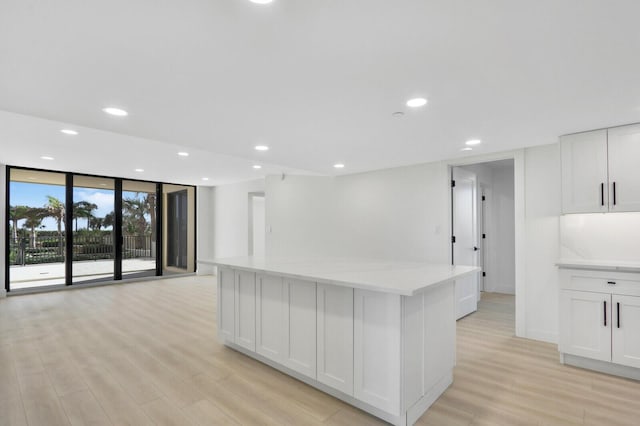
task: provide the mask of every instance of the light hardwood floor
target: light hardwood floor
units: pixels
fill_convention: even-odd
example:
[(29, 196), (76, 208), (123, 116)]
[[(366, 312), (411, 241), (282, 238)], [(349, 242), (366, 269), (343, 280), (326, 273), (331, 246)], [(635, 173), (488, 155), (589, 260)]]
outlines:
[[(251, 425), (373, 425), (382, 423), (362, 412), (217, 343), (215, 327), (216, 295), (213, 277), (187, 277), (148, 282), (15, 297), (0, 300), (0, 425), (192, 425), (242, 424)], [(453, 384), (419, 421), (419, 425), (640, 425), (640, 383), (560, 365), (556, 346), (513, 337), (514, 311), (513, 296), (484, 294), (478, 311), (458, 322), (458, 360)]]

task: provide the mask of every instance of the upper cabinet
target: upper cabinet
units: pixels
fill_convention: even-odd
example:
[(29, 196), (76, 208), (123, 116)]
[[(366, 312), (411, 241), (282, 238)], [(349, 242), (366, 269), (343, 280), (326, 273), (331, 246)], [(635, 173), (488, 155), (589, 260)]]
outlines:
[(608, 129), (598, 130), (564, 136), (560, 138), (562, 163), (562, 213), (584, 213), (640, 211), (640, 168), (633, 166), (634, 159), (640, 158), (640, 125), (631, 125)]
[(610, 189), (609, 204), (609, 210), (618, 212), (629, 211), (640, 211), (640, 124), (608, 129), (608, 168)]

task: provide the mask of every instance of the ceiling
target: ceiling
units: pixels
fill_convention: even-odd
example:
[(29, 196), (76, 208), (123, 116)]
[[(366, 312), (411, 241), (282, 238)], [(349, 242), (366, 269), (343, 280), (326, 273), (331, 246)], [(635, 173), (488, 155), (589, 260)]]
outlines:
[[(11, 164), (197, 184), (220, 184), (275, 173), (345, 174), (556, 142), (560, 134), (640, 121), (640, 30), (637, 24), (640, 6), (638, 0), (548, 0), (530, 1), (488, 0), (275, 0), (271, 5), (257, 5), (245, 0), (113, 0), (109, 1), (63, 0), (49, 3), (35, 0), (0, 0), (0, 111), (0, 161)], [(100, 111), (106, 106), (119, 106), (131, 114), (121, 118), (109, 116)], [(428, 105), (414, 110), (404, 106), (407, 99), (418, 96), (427, 97)], [(471, 152), (460, 152), (466, 139), (480, 138), (484, 142)], [(61, 126), (79, 130), (77, 137), (59, 134)], [(272, 148), (263, 154), (252, 149), (258, 143)], [(189, 151), (189, 158), (177, 158), (177, 151)], [(339, 161), (347, 166), (339, 171), (331, 166)], [(42, 154), (56, 157), (52, 162), (39, 159)], [(406, 113), (400, 118), (391, 115), (398, 110)], [(254, 171), (256, 163), (266, 166)]]

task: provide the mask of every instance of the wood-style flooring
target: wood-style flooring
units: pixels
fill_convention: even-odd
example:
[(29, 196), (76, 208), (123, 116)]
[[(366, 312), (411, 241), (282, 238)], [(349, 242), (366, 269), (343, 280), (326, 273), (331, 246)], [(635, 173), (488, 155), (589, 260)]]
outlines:
[[(0, 300), (0, 425), (216, 425), (220, 424), (271, 425), (374, 425), (380, 421), (329, 396), (217, 343), (216, 338), (216, 294), (213, 277), (185, 277), (179, 278), (13, 297)], [(478, 311), (458, 322), (458, 360), (453, 384), (419, 421), (419, 425), (640, 425), (640, 383), (560, 365), (556, 346), (513, 337), (514, 304), (512, 295), (484, 294)]]

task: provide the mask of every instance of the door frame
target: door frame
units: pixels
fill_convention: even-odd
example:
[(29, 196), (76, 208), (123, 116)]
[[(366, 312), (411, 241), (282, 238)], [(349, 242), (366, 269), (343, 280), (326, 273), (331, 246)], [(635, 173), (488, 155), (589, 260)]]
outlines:
[[(446, 172), (448, 177), (444, 183), (451, 199), (450, 177), (453, 167), (510, 159), (514, 160), (514, 208), (515, 230), (515, 335), (519, 337), (527, 337), (526, 312), (526, 249), (525, 230), (526, 226), (525, 215), (525, 149), (461, 158), (445, 161)], [(449, 223), (449, 235), (452, 235), (452, 207), (451, 202), (447, 203)], [(452, 251), (449, 249), (449, 263), (452, 263)], [(451, 248), (451, 239), (449, 238), (447, 247)]]
[(248, 195), (248, 255), (252, 257), (254, 250), (253, 243), (254, 237), (253, 239), (254, 234), (253, 223), (253, 201), (254, 197), (260, 197), (265, 198), (265, 191), (258, 191), (254, 192), (249, 192)]

